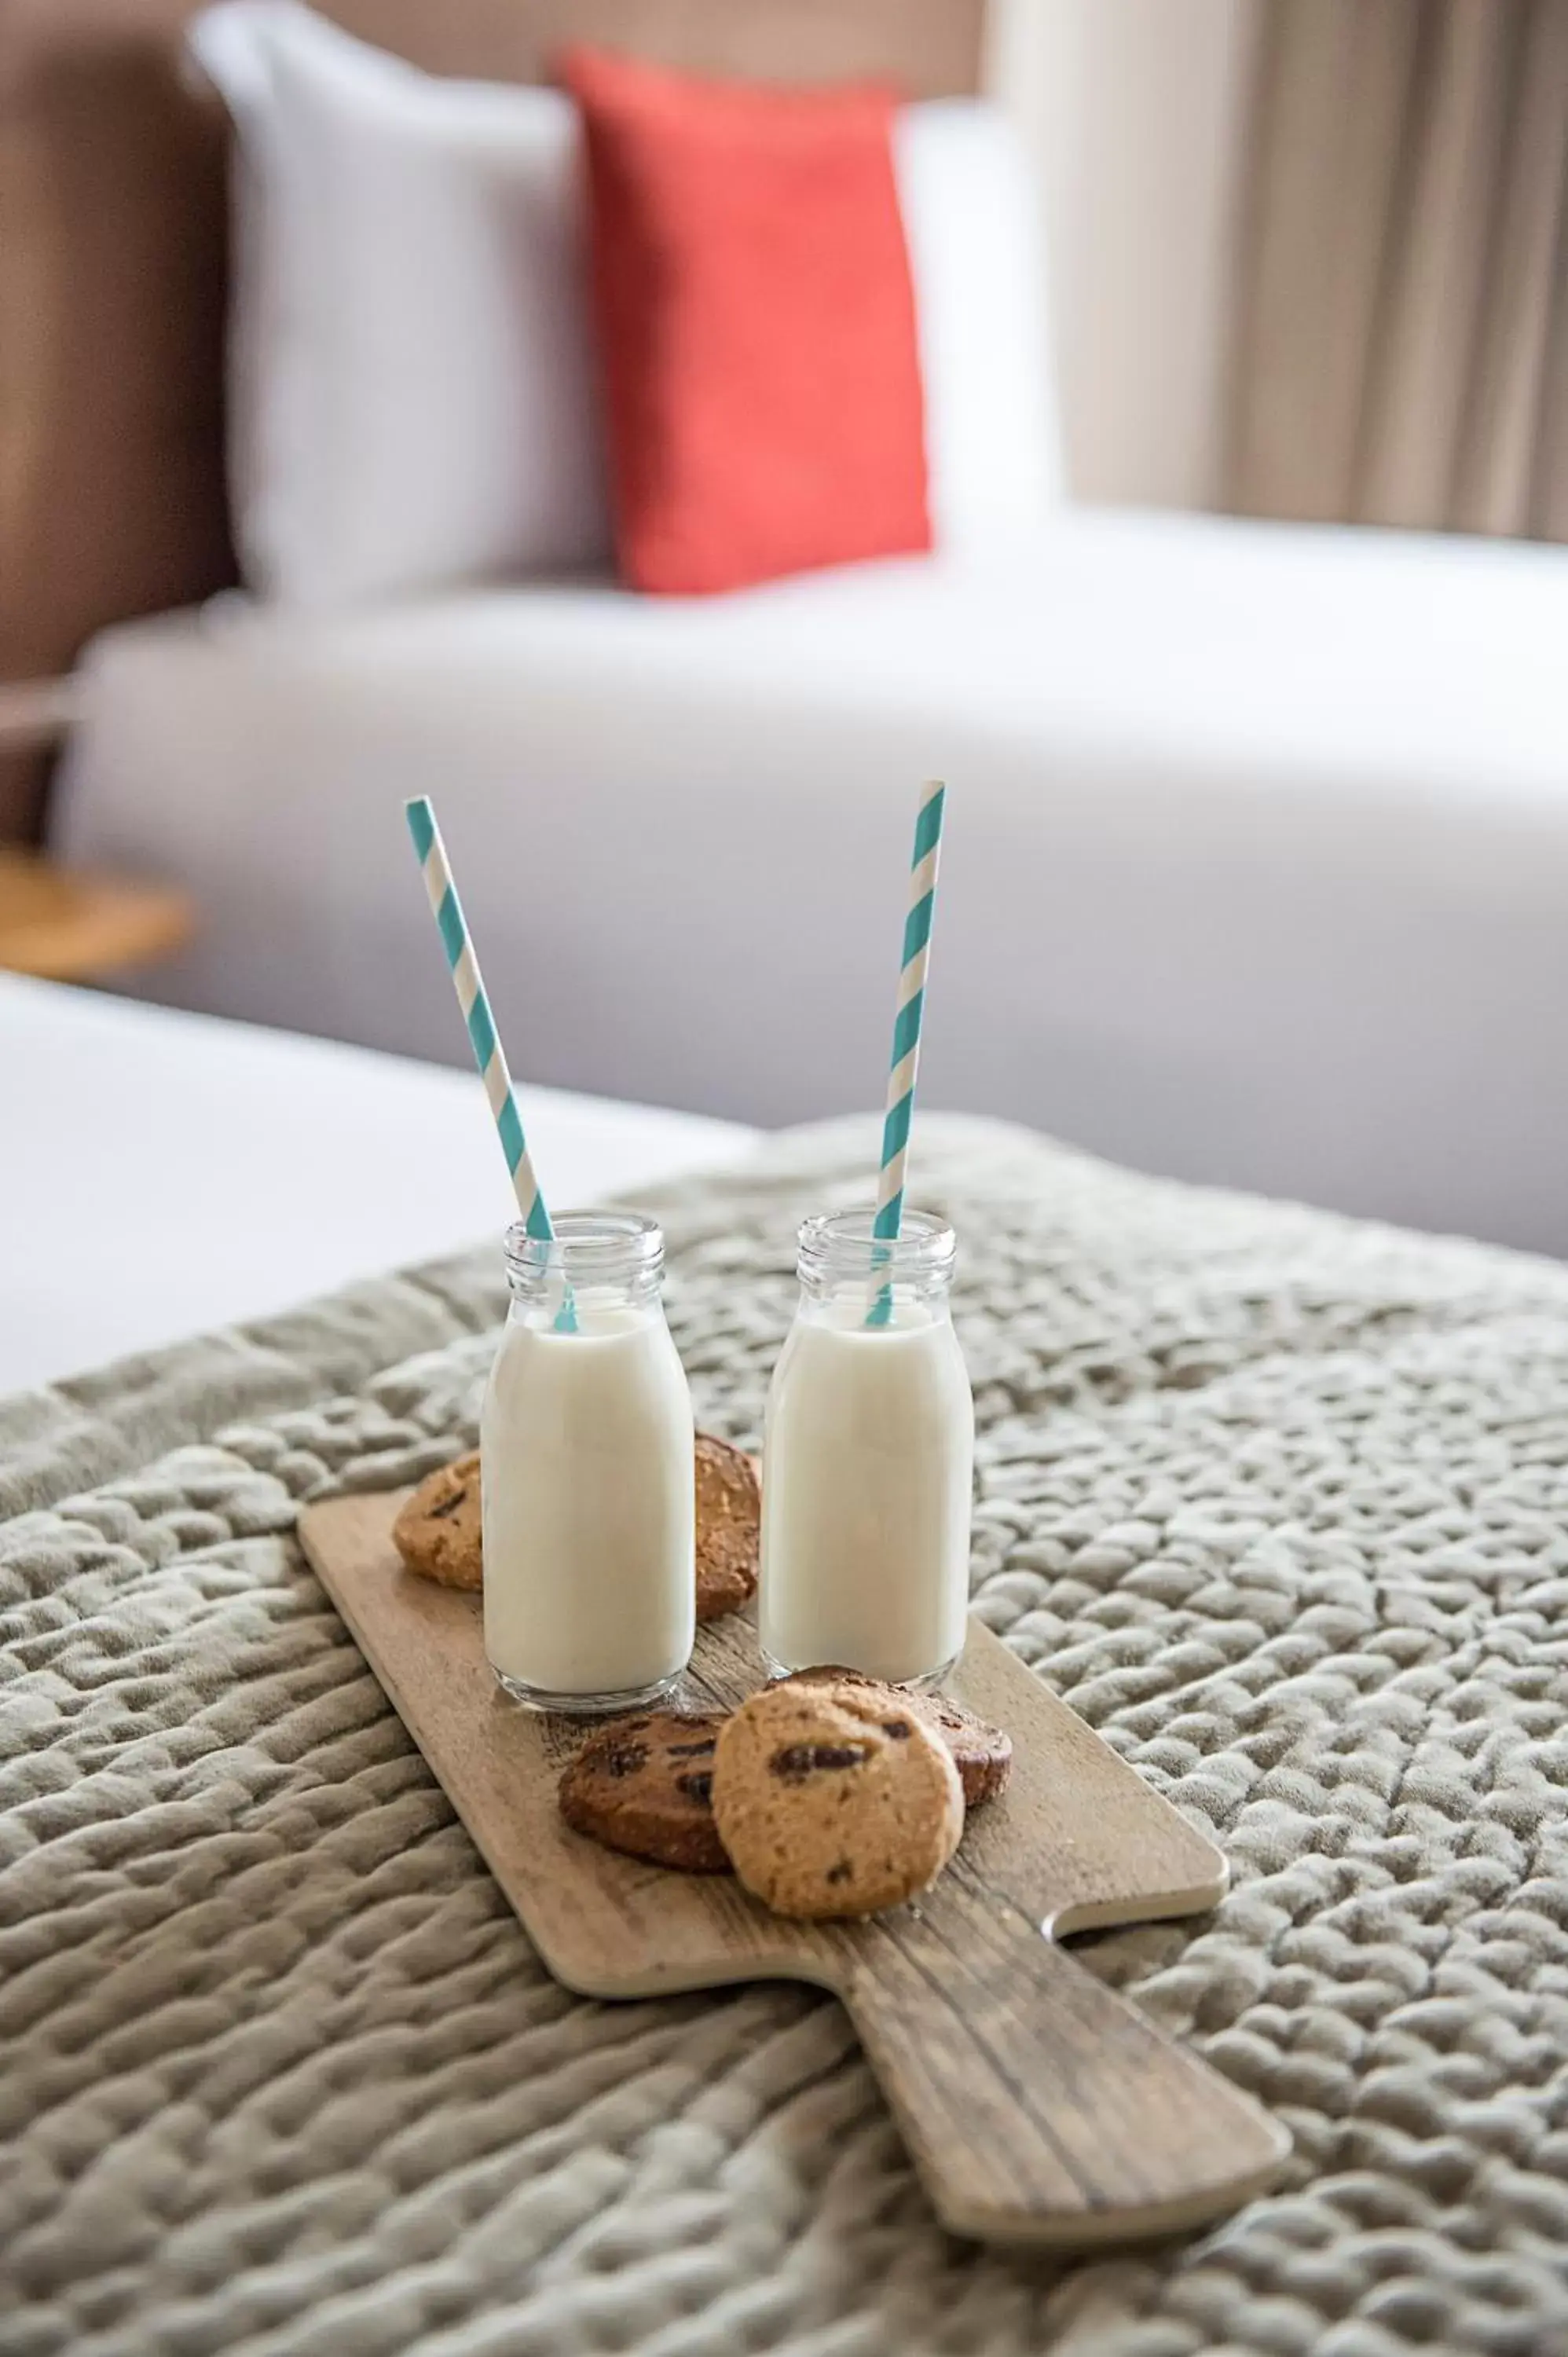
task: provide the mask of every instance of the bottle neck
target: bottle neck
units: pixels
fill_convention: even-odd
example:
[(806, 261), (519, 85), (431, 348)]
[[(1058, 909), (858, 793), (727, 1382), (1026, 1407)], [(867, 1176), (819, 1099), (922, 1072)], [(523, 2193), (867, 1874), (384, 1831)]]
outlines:
[[(508, 1230), (505, 1240), (506, 1268), (513, 1317), (529, 1323), (548, 1322), (561, 1330), (590, 1331), (608, 1319), (618, 1322), (628, 1313), (660, 1314), (664, 1241), (658, 1222), (636, 1213), (570, 1212), (558, 1216), (551, 1238), (532, 1236), (520, 1222)], [(575, 1325), (561, 1322), (561, 1311), (569, 1299)]]
[(827, 1214), (805, 1222), (800, 1231), (798, 1265), (803, 1315), (854, 1319), (879, 1304), (881, 1312), (870, 1329), (904, 1323), (929, 1323), (948, 1316), (956, 1245), (952, 1229), (936, 1214), (907, 1210), (897, 1239), (878, 1238), (869, 1210)]

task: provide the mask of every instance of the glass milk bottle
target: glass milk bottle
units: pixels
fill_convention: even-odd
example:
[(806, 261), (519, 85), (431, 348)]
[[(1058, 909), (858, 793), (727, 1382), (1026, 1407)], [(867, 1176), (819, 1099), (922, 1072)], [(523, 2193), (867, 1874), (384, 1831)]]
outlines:
[(811, 1218), (799, 1232), (800, 1308), (771, 1381), (764, 1452), (759, 1631), (763, 1654), (774, 1672), (833, 1663), (896, 1682), (936, 1683), (963, 1648), (968, 1595), (973, 1439), (973, 1399), (949, 1306), (955, 1245), (952, 1229), (930, 1214), (906, 1212), (899, 1240), (875, 1243), (868, 1211)]
[(552, 1239), (538, 1239), (516, 1223), (505, 1238), (510, 1308), (483, 1405), (480, 1437), (486, 1651), (500, 1683), (515, 1698), (542, 1707), (584, 1713), (640, 1706), (663, 1694), (689, 1662), (694, 1633), (693, 1419), (688, 1386), (661, 1306), (663, 1236), (657, 1223), (632, 1213), (562, 1214)]

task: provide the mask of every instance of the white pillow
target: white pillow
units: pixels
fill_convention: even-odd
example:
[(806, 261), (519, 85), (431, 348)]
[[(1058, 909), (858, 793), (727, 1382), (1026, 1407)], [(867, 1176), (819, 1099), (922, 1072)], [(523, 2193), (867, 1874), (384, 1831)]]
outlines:
[(360, 42), (291, 0), (227, 0), (194, 19), (189, 50), (227, 102), (237, 125), (235, 289), (230, 349), (230, 477), (237, 540), (248, 586), (280, 601), (316, 609), (456, 580), (584, 565), (608, 556), (610, 534), (585, 296), (577, 127), (571, 102), (554, 91), (438, 80)]
[(986, 102), (956, 100), (906, 106), (895, 118), (895, 166), (915, 289), (925, 402), (928, 468), (933, 533), (938, 544), (963, 546), (1025, 535), (1037, 528), (1062, 499), (1062, 464), (1047, 332), (1045, 269), (1036, 194), (1023, 147), (1006, 117)]

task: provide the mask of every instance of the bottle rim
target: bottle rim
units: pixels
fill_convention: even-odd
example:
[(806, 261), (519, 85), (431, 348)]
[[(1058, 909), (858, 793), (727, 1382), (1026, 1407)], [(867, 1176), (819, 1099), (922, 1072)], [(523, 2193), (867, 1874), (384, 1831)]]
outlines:
[(851, 1279), (883, 1275), (887, 1280), (929, 1284), (950, 1276), (956, 1254), (956, 1236), (950, 1224), (939, 1213), (906, 1208), (897, 1238), (878, 1238), (875, 1232), (875, 1211), (868, 1206), (810, 1216), (798, 1231), (798, 1268), (802, 1280)]
[(508, 1277), (515, 1285), (533, 1286), (551, 1276), (565, 1277), (577, 1286), (645, 1281), (656, 1277), (663, 1267), (665, 1247), (661, 1225), (650, 1217), (635, 1211), (564, 1211), (554, 1217), (551, 1237), (537, 1236), (520, 1220), (505, 1231), (504, 1248)]

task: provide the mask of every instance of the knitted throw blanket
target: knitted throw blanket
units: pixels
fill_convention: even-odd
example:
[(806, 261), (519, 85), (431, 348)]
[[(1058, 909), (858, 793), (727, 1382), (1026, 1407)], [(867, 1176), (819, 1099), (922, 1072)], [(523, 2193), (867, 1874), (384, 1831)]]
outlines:
[[(1568, 2341), (1568, 1270), (1132, 1177), (993, 1125), (928, 1123), (917, 1186), (961, 1231), (960, 1316), (980, 1413), (974, 1592), (984, 1619), (1231, 1856), (1235, 1889), (1212, 1918), (1099, 1937), (1087, 1961), (1289, 2121), (1297, 2147), (1287, 2180), (1215, 2232), (1081, 2266), (960, 2245), (937, 2231), (837, 2005), (794, 1986), (609, 2007), (572, 1997), (546, 1976), (292, 1541), (302, 1500), (413, 1479), (469, 1441), (500, 1298), (495, 1249), (0, 1407), (0, 2345), (10, 2357), (588, 2357), (635, 2350), (649, 2357), (1394, 2357), (1412, 2349), (1541, 2357)], [(779, 1140), (753, 1168), (666, 1191), (671, 1314), (705, 1424), (755, 1443), (769, 1368), (792, 1308), (792, 1226), (800, 1211), (865, 1193), (875, 1134), (839, 1128)]]

